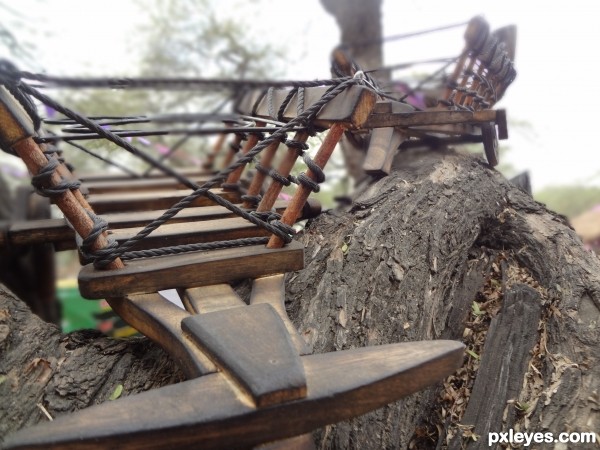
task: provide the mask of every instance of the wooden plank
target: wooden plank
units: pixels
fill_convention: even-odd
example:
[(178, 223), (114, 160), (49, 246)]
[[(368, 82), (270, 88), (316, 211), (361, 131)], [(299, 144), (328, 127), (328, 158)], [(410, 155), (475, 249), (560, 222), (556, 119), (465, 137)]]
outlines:
[(229, 284), (219, 284), (215, 285), (191, 288), (185, 290), (181, 296), (184, 304), (189, 312), (196, 314), (203, 314), (243, 306), (247, 306), (236, 293)]
[(394, 158), (402, 142), (407, 139), (407, 135), (401, 131), (394, 128), (374, 128), (371, 133), (371, 137), (365, 160), (363, 164), (363, 170), (368, 174), (376, 177), (387, 176), (391, 171), (391, 166)]
[(256, 408), (243, 400), (221, 373), (217, 373), (98, 405), (16, 433), (4, 441), (5, 450), (21, 448), (41, 449), (53, 445), (66, 449), (91, 449), (101, 445), (106, 448), (201, 449), (245, 448), (265, 442), (295, 436), (325, 425), (348, 419), (381, 407), (444, 379), (462, 365), (464, 345), (450, 340), (393, 344), (301, 357), (308, 383), (308, 395), (302, 399), (265, 408)]
[[(376, 94), (371, 90), (361, 86), (353, 85), (333, 99), (321, 109), (314, 123), (318, 126), (327, 128), (336, 123), (345, 123), (356, 127), (360, 127), (374, 106), (376, 99)], [(255, 115), (264, 118), (278, 119), (270, 116), (270, 111), (277, 113), (291, 89), (273, 89), (273, 104), (269, 105), (268, 99), (262, 90), (252, 91), (246, 95), (238, 105), (239, 111), (243, 114), (252, 114), (253, 106), (259, 98), (263, 96), (256, 109)], [(304, 88), (304, 109), (308, 108), (319, 100), (331, 86)], [(285, 110), (282, 118), (287, 121), (297, 117), (297, 93), (291, 100)]]
[[(254, 237), (270, 236), (271, 232), (239, 217), (230, 218), (170, 224), (163, 225), (139, 242), (132, 250), (138, 250), (197, 243), (203, 243)], [(112, 230), (111, 237), (120, 243), (124, 242), (136, 235), (143, 228), (127, 228), (127, 229)]]
[(131, 295), (115, 298), (108, 298), (107, 300), (114, 311), (131, 325), (165, 349), (184, 372), (188, 379), (216, 372), (216, 366), (195, 346), (193, 342), (183, 335), (181, 331), (181, 321), (191, 314), (178, 307), (156, 293), (145, 294)]
[[(54, 243), (57, 250), (76, 249), (74, 233), (64, 219), (45, 219), (43, 220), (21, 221), (8, 224), (7, 241), (10, 245), (18, 246), (49, 242)], [(126, 228), (143, 227), (163, 214), (167, 210), (154, 210), (152, 211), (145, 211), (103, 214), (102, 216), (109, 224), (110, 231)], [(181, 223), (234, 217), (233, 213), (225, 207), (219, 206), (208, 206), (187, 208), (183, 210), (166, 223)], [(319, 205), (314, 203), (303, 210), (302, 219), (314, 217), (320, 212)], [(287, 206), (288, 201), (278, 200), (274, 206), (276, 211), (281, 214)]]
[(281, 319), (295, 347), (298, 354), (305, 355), (312, 353), (312, 349), (305, 341), (289, 318), (285, 306), (285, 274), (280, 274), (258, 278), (253, 281), (250, 302), (251, 305), (267, 303), (272, 306)]
[(91, 265), (84, 266), (79, 273), (79, 287), (82, 295), (90, 299), (122, 296), (128, 294), (154, 292), (159, 290), (175, 288), (186, 288), (230, 282), (242, 279), (302, 269), (304, 264), (303, 245), (295, 241), (280, 249), (268, 249), (262, 245), (197, 252), (178, 255), (130, 260), (124, 268), (117, 270), (97, 270)]
[[(104, 172), (90, 173), (82, 172), (84, 173), (75, 172), (75, 176), (80, 180), (84, 182), (111, 181), (128, 180), (126, 181), (145, 179), (160, 179), (164, 178), (168, 179), (172, 179), (172, 176), (171, 176), (159, 171), (155, 171), (140, 177), (132, 177), (130, 174), (118, 172), (114, 173)], [(183, 175), (189, 177), (195, 177), (210, 176), (217, 173), (214, 171), (193, 167), (191, 168), (177, 168), (176, 170)]]
[(182, 328), (211, 359), (216, 365), (227, 373), (254, 401), (257, 407), (261, 408), (285, 402), (304, 398), (307, 392), (306, 379), (301, 361), (282, 321), (272, 306), (268, 304), (253, 305), (191, 316), (181, 321)]
[(363, 128), (402, 127), (407, 127), (427, 125), (436, 125), (470, 123), (495, 122), (497, 110), (482, 110), (480, 111), (422, 111), (402, 113), (382, 113), (372, 114), (363, 125)]
[[(190, 189), (179, 181), (172, 178), (140, 178), (142, 179), (119, 180), (97, 181), (91, 181), (85, 182), (82, 186), (90, 194), (96, 194), (120, 192), (133, 192), (169, 189)], [(191, 181), (200, 185), (212, 178), (210, 175), (200, 176), (190, 177)]]
[[(104, 214), (110, 212), (125, 212), (162, 209), (169, 208), (188, 195), (192, 191), (162, 191), (158, 190), (149, 192), (108, 194), (96, 194), (88, 196), (88, 201), (92, 206), (94, 210), (97, 214)], [(219, 189), (211, 189), (211, 192), (231, 202), (236, 203), (240, 201), (238, 192), (226, 191)], [(189, 207), (210, 206), (215, 204), (212, 200), (204, 196), (201, 196), (193, 201)]]

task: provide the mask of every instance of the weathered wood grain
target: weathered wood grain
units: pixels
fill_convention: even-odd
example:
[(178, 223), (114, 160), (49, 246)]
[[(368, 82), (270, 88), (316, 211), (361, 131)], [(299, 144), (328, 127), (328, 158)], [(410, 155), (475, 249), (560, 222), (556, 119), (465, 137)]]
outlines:
[(303, 245), (293, 241), (284, 248), (278, 249), (268, 249), (260, 245), (187, 253), (179, 255), (156, 257), (129, 261), (124, 268), (117, 270), (97, 270), (91, 264), (83, 267), (79, 274), (79, 288), (82, 295), (87, 298), (119, 297), (128, 294), (154, 292), (160, 290), (174, 288), (183, 288), (224, 283), (276, 273), (300, 270), (304, 264)]

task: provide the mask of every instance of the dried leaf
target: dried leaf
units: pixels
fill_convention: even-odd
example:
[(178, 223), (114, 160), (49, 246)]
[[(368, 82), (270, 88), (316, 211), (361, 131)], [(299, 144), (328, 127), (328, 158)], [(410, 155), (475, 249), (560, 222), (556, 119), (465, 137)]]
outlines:
[(118, 399), (121, 395), (123, 390), (123, 386), (122, 384), (118, 384), (113, 392), (109, 398), (110, 401)]

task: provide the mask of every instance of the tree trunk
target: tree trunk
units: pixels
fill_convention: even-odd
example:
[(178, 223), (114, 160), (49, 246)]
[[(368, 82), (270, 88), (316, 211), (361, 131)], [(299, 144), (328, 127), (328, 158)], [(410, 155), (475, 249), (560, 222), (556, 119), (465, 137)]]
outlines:
[[(382, 37), (381, 16), (380, 12), (382, 0), (320, 0), (326, 11), (334, 16), (340, 29), (340, 44), (348, 50), (350, 54), (362, 69), (369, 70), (380, 68), (383, 64), (383, 56), (381, 42)], [(375, 73), (376, 78), (381, 74)]]
[[(585, 249), (564, 218), (545, 209), (476, 158), (451, 152), (399, 153), (393, 174), (366, 187), (346, 211), (331, 211), (312, 221), (304, 235), (306, 268), (287, 277), (287, 297), (290, 315), (316, 353), (394, 342), (441, 338), (463, 340), (468, 348), (463, 368), (442, 383), (352, 421), (326, 427), (315, 434), (321, 448), (380, 449), (488, 448), (487, 431), (561, 432), (600, 431), (600, 260)], [(46, 419), (37, 403), (54, 416), (106, 400), (121, 383), (124, 396), (181, 380), (181, 375), (166, 354), (145, 339), (112, 340), (90, 331), (61, 335), (56, 327), (41, 322), (7, 292), (0, 292), (0, 435)], [(532, 448), (569, 448), (543, 443)], [(598, 448), (584, 445), (575, 448)]]

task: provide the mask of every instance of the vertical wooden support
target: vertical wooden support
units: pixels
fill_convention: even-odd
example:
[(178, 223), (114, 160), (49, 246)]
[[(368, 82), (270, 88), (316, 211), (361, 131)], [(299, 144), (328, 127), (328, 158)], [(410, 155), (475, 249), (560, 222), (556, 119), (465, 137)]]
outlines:
[[(278, 197), (283, 187), (283, 185), (277, 180), (273, 179), (261, 201), (257, 208), (257, 212), (263, 212), (270, 211)], [(298, 157), (298, 152), (296, 148), (288, 147), (285, 157), (281, 162), (277, 170), (279, 174), (285, 177), (289, 175)], [(294, 141), (305, 142), (309, 136), (307, 132), (301, 131), (296, 133), (293, 139)]]
[(244, 139), (244, 135), (240, 133), (235, 135), (234, 141), (230, 143), (230, 147), (228, 152), (226, 153), (224, 161), (222, 167), (225, 168), (230, 166), (234, 162), (234, 157), (238, 152), (240, 148), (241, 144)]
[[(215, 161), (218, 155), (221, 151), (224, 145), (224, 143), (227, 137), (227, 133), (221, 133), (218, 137), (212, 148), (212, 152), (207, 155), (206, 161), (202, 165), (202, 169), (213, 170)], [(226, 123), (225, 126), (230, 128), (230, 124)]]
[[(322, 170), (325, 166), (347, 127), (346, 124), (339, 123), (333, 125), (330, 129), (317, 153), (314, 158), (314, 161)], [(299, 216), (303, 207), (312, 191), (307, 187), (301, 184), (296, 191), (290, 203), (284, 212), (282, 216), (281, 222), (291, 226)], [(273, 235), (267, 244), (267, 248), (279, 248), (283, 246), (284, 242), (280, 237)], [(310, 169), (305, 174), (314, 181), (318, 180)]]
[[(275, 141), (262, 151), (262, 154), (260, 164), (264, 169), (269, 170), (272, 165), (272, 161), (276, 153), (280, 143), (279, 141)], [(260, 192), (267, 175), (257, 170), (253, 178), (246, 194), (248, 196), (257, 196)], [(252, 208), (256, 206), (253, 202), (247, 200), (242, 204), (243, 208)]]
[[(94, 224), (82, 205), (71, 190), (68, 190), (63, 193), (55, 197), (54, 201), (61, 210), (80, 236), (85, 237), (89, 235), (93, 228)], [(48, 161), (45, 155), (37, 144), (29, 137), (14, 144), (13, 148), (18, 155), (25, 163), (30, 173), (37, 174), (46, 165)], [(107, 243), (105, 236), (100, 235), (92, 246), (92, 250), (98, 250), (106, 247)], [(117, 259), (106, 267), (110, 269), (115, 269), (125, 267), (120, 259)], [(58, 185), (62, 180), (60, 175), (55, 172), (51, 178), (51, 185)]]
[[(238, 183), (244, 170), (245, 166), (241, 166), (230, 173), (224, 185), (236, 184)], [(259, 141), (259, 135), (251, 133), (243, 147), (242, 151), (244, 155), (248, 153)], [(255, 126), (261, 127), (266, 124), (263, 122), (257, 122)], [(228, 187), (224, 187), (224, 189), (228, 190)]]

